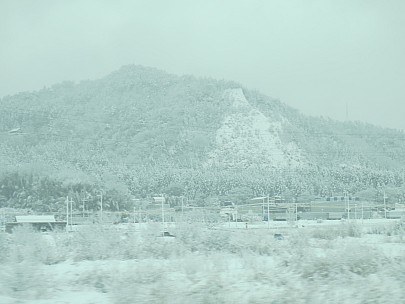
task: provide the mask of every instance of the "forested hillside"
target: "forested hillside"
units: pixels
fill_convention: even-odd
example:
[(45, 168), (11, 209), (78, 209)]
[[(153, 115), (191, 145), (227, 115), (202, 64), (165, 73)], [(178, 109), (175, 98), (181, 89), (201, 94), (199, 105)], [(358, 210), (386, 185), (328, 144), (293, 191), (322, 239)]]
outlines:
[(171, 75), (155, 69), (136, 66), (126, 66), (99, 80), (76, 83), (66, 82), (34, 92), (25, 92), (0, 99), (0, 206), (21, 207), (47, 211), (63, 208), (63, 201), (67, 194), (74, 195), (78, 201), (85, 196), (96, 205), (98, 192), (103, 190), (108, 209), (127, 209), (131, 197), (147, 197), (162, 193), (168, 196), (184, 195), (199, 204), (211, 204), (218, 200), (229, 198), (240, 202), (249, 197), (265, 194), (282, 195), (288, 199), (304, 200), (314, 196), (340, 195), (344, 191), (371, 199), (380, 199), (384, 189), (393, 201), (405, 198), (404, 172), (405, 136), (403, 132), (357, 122), (343, 123), (323, 118), (305, 116), (284, 104), (234, 82)]

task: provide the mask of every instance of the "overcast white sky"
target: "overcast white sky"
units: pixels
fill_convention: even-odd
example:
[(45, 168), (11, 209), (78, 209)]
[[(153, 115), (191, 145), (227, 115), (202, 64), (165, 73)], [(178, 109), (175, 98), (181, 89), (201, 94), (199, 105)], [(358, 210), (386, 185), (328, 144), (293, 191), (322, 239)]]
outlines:
[(327, 116), (341, 120), (345, 120), (347, 103), (349, 119), (366, 121), (385, 126), (405, 129), (405, 0), (234, 0), (147, 0), (141, 1), (43, 0), (39, 1), (21, 0), (0, 0), (0, 96), (41, 88), (65, 80), (97, 79), (126, 64), (138, 64), (155, 67), (177, 74), (191, 74), (238, 81), (250, 88), (257, 89), (294, 107), (307, 114)]

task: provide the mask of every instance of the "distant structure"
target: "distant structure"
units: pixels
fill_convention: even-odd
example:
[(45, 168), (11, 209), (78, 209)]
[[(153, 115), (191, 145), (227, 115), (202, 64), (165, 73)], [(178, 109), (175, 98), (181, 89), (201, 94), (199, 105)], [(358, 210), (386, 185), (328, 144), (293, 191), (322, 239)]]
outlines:
[(236, 219), (237, 213), (234, 203), (230, 201), (226, 201), (221, 203), (220, 216), (225, 219), (234, 220)]
[(349, 119), (348, 104), (346, 101), (346, 112), (345, 121), (347, 122)]
[(63, 221), (56, 221), (54, 215), (25, 215), (23, 216), (15, 216), (15, 221), (6, 223), (6, 232), (11, 233), (15, 227), (22, 226), (28, 226), (38, 231), (45, 231), (54, 230), (58, 228), (64, 229), (67, 223)]
[(16, 134), (21, 133), (21, 129), (19, 128), (15, 128), (10, 130), (7, 132), (10, 134)]
[(161, 196), (159, 197), (153, 197), (153, 202), (156, 204), (164, 204), (165, 202), (165, 197)]

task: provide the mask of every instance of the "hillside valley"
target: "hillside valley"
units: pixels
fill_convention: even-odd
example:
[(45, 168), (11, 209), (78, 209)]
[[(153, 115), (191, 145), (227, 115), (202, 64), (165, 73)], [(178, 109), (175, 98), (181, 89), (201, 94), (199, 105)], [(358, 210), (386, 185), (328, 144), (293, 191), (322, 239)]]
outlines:
[(139, 66), (125, 66), (99, 80), (61, 83), (32, 92), (24, 92), (0, 99), (0, 203), (2, 207), (31, 208), (37, 210), (58, 210), (62, 208), (64, 199), (70, 193), (79, 201), (84, 194), (97, 208), (97, 192), (103, 190), (108, 208), (115, 210), (128, 209), (133, 197), (146, 198), (160, 193), (170, 197), (184, 196), (197, 205), (215, 204), (226, 198), (240, 203), (253, 196), (267, 195), (281, 195), (288, 200), (307, 200), (319, 196), (341, 195), (344, 191), (371, 200), (380, 200), (384, 190), (393, 201), (403, 201), (405, 197), (405, 136), (403, 131), (384, 128), (359, 122), (339, 122), (327, 118), (306, 116), (283, 103), (231, 81), (172, 75), (156, 69)]

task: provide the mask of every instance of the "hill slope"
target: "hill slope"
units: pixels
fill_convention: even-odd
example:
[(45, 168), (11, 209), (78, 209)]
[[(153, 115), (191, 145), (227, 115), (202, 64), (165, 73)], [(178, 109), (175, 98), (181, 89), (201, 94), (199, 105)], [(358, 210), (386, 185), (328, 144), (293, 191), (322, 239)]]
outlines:
[[(61, 192), (83, 189), (110, 189), (125, 196), (129, 194), (146, 196), (154, 193), (183, 194), (195, 199), (213, 196), (248, 196), (266, 193), (278, 193), (298, 197), (304, 193), (315, 195), (328, 195), (348, 190), (354, 193), (370, 188), (380, 189), (383, 184), (401, 188), (404, 182), (405, 137), (403, 132), (353, 122), (342, 123), (326, 119), (305, 116), (282, 103), (232, 82), (173, 75), (154, 69), (137, 66), (126, 66), (102, 79), (77, 83), (66, 82), (35, 92), (26, 92), (0, 99), (0, 165), (5, 180), (10, 181), (10, 174), (16, 174), (22, 178), (32, 175), (38, 182), (44, 178), (61, 184)], [(11, 189), (3, 198), (4, 203), (10, 201)], [(37, 195), (39, 200), (47, 200)], [(121, 197), (115, 200), (126, 200)]]

